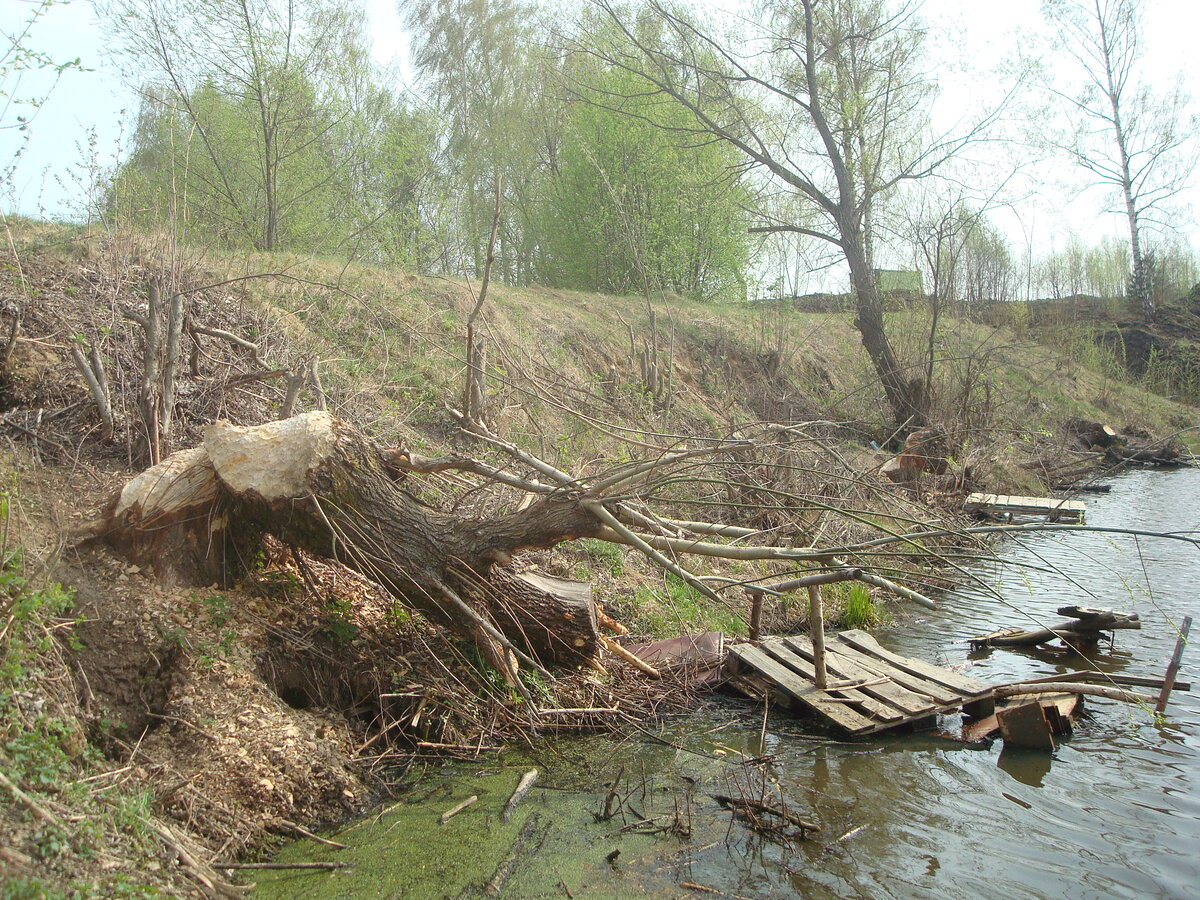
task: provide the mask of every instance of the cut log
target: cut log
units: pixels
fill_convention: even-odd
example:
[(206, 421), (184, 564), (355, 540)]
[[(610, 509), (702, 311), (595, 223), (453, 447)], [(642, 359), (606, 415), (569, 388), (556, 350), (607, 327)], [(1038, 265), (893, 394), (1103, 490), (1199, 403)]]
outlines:
[(1115, 429), (1102, 423), (1075, 417), (1067, 419), (1064, 425), (1064, 430), (1068, 436), (1074, 438), (1085, 450), (1094, 447), (1106, 448), (1117, 442), (1119, 436)]
[(1006, 745), (1034, 749), (1054, 751), (1055, 747), (1050, 724), (1041, 705), (1036, 701), (1018, 706), (1001, 709), (996, 712), (996, 717), (1002, 737)]
[(172, 580), (195, 584), (229, 581), (240, 573), (243, 560), (252, 560), (263, 534), (271, 534), (289, 546), (338, 561), (379, 583), (404, 604), (472, 639), (500, 671), (511, 676), (508, 658), (513, 644), (541, 664), (577, 664), (595, 658), (601, 643), (595, 607), (587, 587), (544, 576), (516, 575), (503, 566), (518, 550), (549, 547), (575, 537), (595, 535), (601, 526), (594, 515), (566, 491), (551, 493), (521, 510), (489, 519), (473, 520), (431, 509), (414, 501), (396, 482), (405, 478), (390, 463), (391, 456), (352, 427), (321, 411), (253, 427), (241, 427), (220, 423), (207, 428), (203, 447), (177, 453), (130, 481), (109, 508), (102, 534), (118, 552)]
[(1180, 446), (1168, 443), (1159, 445), (1114, 445), (1106, 448), (1106, 452), (1114, 461), (1141, 462), (1163, 465), (1180, 463), (1184, 453)]

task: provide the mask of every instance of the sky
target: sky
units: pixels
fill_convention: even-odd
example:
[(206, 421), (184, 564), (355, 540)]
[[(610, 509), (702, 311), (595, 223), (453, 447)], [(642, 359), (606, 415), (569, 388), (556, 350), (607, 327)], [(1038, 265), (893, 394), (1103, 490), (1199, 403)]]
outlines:
[[(33, 31), (31, 44), (61, 60), (79, 57), (86, 71), (66, 71), (29, 127), (29, 137), (7, 193), (0, 197), (0, 209), (53, 218), (81, 218), (98, 172), (113, 164), (127, 143), (136, 114), (136, 98), (127, 83), (132, 75), (105, 54), (106, 42), (90, 0), (69, 0), (50, 9)], [(929, 24), (939, 70), (940, 91), (934, 120), (948, 129), (963, 117), (962, 111), (993, 92), (998, 82), (991, 70), (1020, 51), (1039, 47), (1051, 36), (1040, 14), (1040, 0), (924, 0), (921, 14)], [(1091, 245), (1107, 234), (1123, 235), (1122, 218), (1104, 213), (1103, 192), (1083, 189), (1079, 172), (1068, 165), (1046, 160), (1014, 182), (1021, 200), (991, 216), (1018, 248), (1030, 242), (1044, 248), (1062, 245), (1071, 231)], [(1150, 83), (1165, 86), (1182, 77), (1185, 89), (1200, 103), (1200, 54), (1195, 53), (1195, 36), (1200, 33), (1200, 0), (1146, 0), (1145, 35), (1145, 72)], [(394, 63), (402, 81), (406, 72), (407, 41), (394, 0), (366, 0), (374, 55), (381, 63)], [(1177, 230), (1200, 252), (1200, 173), (1184, 200), (1185, 214), (1177, 220)], [(0, 30), (10, 33), (37, 7), (35, 0), (0, 0)], [(21, 144), (24, 134), (0, 129), (0, 172)], [(715, 19), (735, 15), (745, 0), (707, 0)], [(51, 83), (34, 75), (19, 86), (24, 93), (41, 93)]]

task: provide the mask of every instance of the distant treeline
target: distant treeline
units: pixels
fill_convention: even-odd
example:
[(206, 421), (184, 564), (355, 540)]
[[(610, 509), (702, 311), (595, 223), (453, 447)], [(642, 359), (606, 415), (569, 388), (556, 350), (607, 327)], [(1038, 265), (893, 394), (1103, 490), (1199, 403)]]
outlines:
[[(146, 227), (172, 226), (189, 239), (228, 247), (349, 256), (437, 273), (479, 275), (499, 192), (499, 217), (494, 276), (510, 283), (538, 282), (575, 288), (639, 293), (649, 287), (698, 299), (744, 295), (743, 283), (750, 259), (746, 211), (748, 199), (731, 146), (689, 139), (689, 112), (657, 100), (636, 75), (602, 66), (583, 51), (568, 52), (545, 11), (507, 0), (458, 0), (405, 3), (421, 93), (401, 89), (398, 74), (371, 61), (362, 4), (307, 0), (290, 3), (226, 0), (119, 0), (104, 7), (107, 23), (146, 78), (130, 154), (109, 179), (102, 211), (111, 221)], [(582, 101), (581, 92), (623, 99), (609, 104)]]
[[(925, 112), (893, 122), (874, 110), (858, 80), (826, 59), (839, 121), (828, 126), (857, 185), (840, 186), (846, 221), (831, 229), (812, 209), (835, 188), (830, 174), (801, 189), (827, 151), (805, 118), (788, 53), (805, 45), (802, 35), (772, 49), (764, 70), (747, 67), (757, 44), (713, 29), (670, 4), (504, 0), (399, 0), (410, 42), (411, 84), (372, 60), (364, 4), (328, 0), (103, 0), (102, 19), (139, 80), (141, 103), (128, 152), (106, 181), (99, 212), (111, 223), (173, 229), (187, 240), (209, 245), (359, 258), (428, 273), (480, 276), (493, 220), (498, 214), (494, 279), (624, 293), (671, 293), (700, 300), (793, 296), (818, 287), (853, 233), (869, 263), (919, 273), (923, 296), (972, 303), (1083, 295), (1117, 297), (1129, 294), (1132, 271), (1158, 297), (1177, 295), (1197, 281), (1195, 253), (1185, 243), (1144, 236), (1136, 268), (1129, 240), (1105, 239), (1090, 245), (1069, 234), (1053, 249), (1015, 248), (988, 218), (999, 190), (978, 182), (971, 192), (923, 176), (915, 163), (890, 181), (870, 167), (929, 140)], [(889, 23), (879, 42), (882, 64), (916, 72), (925, 39), (920, 23), (888, 19), (884, 0), (840, 0), (833, 5), (802, 5), (818, 30), (813, 42), (841, 47), (837, 23), (861, 15)], [(925, 84), (903, 108), (920, 110), (932, 88)], [(945, 154), (958, 153), (986, 136), (980, 129)]]

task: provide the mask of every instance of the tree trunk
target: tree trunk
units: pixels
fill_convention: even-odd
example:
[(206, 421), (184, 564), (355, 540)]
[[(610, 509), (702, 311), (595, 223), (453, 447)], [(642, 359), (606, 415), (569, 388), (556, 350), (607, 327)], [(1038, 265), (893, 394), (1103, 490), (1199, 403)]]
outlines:
[(876, 278), (870, 268), (862, 247), (850, 239), (851, 230), (847, 228), (841, 230), (845, 255), (851, 271), (851, 278), (856, 300), (856, 312), (855, 325), (882, 385), (896, 423), (922, 427), (927, 423), (927, 386), (919, 375), (910, 380), (906, 380), (887, 336), (884, 324), (883, 305)]
[(486, 255), (478, 297), (468, 317), (466, 325), (466, 374), (463, 398), (463, 417), (469, 425), (484, 424), (484, 389), (485, 349), (483, 343), (478, 340), (475, 330), (475, 325), (485, 303), (495, 257), (495, 249), (502, 208), (502, 175), (495, 174), (495, 201)]
[(1121, 101), (1122, 88), (1117, 83), (1118, 68), (1122, 67), (1121, 61), (1114, 59), (1109, 32), (1097, 8), (1101, 46), (1106, 82), (1106, 92), (1111, 108), (1111, 121), (1117, 146), (1120, 166), (1120, 180), (1130, 234), (1132, 257), (1130, 292), (1138, 301), (1148, 319), (1153, 320), (1155, 311), (1152, 292), (1152, 281), (1149, 260), (1143, 256), (1140, 238), (1139, 218), (1134, 193), (1134, 181), (1129, 152), (1129, 144), (1124, 122)]
[(475, 641), (493, 662), (508, 653), (498, 634), (543, 664), (576, 664), (596, 656), (601, 641), (591, 594), (548, 581), (519, 576), (504, 566), (518, 550), (549, 547), (568, 539), (597, 534), (602, 528), (594, 515), (567, 494), (551, 494), (522, 510), (490, 519), (470, 520), (416, 504), (398, 483), (408, 476), (388, 463), (391, 457), (355, 429), (323, 412), (313, 412), (247, 429), (222, 423), (208, 427), (202, 447), (177, 453), (130, 481), (110, 508), (104, 529), (109, 543), (132, 560), (155, 568), (163, 576), (201, 585), (235, 577), (263, 534), (269, 533), (290, 546), (340, 562), (376, 581), (407, 606)]

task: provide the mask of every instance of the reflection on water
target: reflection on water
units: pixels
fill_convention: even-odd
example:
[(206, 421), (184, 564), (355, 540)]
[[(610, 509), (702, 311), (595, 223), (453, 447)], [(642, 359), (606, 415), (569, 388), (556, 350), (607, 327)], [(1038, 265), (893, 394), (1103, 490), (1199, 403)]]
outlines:
[[(829, 786), (834, 795), (852, 796), (875, 826), (874, 839), (857, 845), (880, 876), (844, 873), (846, 892), (874, 896), (1195, 896), (1200, 889), (1200, 804), (1195, 789), (1200, 777), (1200, 693), (1176, 693), (1160, 726), (1143, 710), (1089, 697), (1088, 713), (1055, 756), (1008, 750), (967, 753), (921, 746), (920, 740), (901, 741), (904, 752), (872, 755), (869, 766), (840, 765), (843, 787)], [(1082, 532), (1026, 535), (1003, 544), (1000, 563), (974, 568), (979, 582), (946, 595), (941, 611), (898, 623), (880, 639), (895, 651), (952, 665), (966, 659), (968, 638), (1000, 628), (1058, 621), (1058, 606), (1080, 604), (1125, 609), (1141, 615), (1142, 630), (1117, 631), (1114, 648), (1103, 645), (1090, 655), (1090, 663), (1107, 672), (1160, 677), (1173, 649), (1181, 616), (1198, 612), (1200, 549), (1180, 542)], [(1200, 470), (1132, 473), (1114, 480), (1112, 493), (1088, 498), (1088, 524), (1148, 531), (1200, 533)], [(1019, 652), (997, 649), (972, 654), (968, 675), (996, 683), (1075, 670), (1088, 664), (1078, 657), (1048, 650)], [(931, 876), (921, 860), (928, 840), (937, 842), (938, 871)], [(1185, 655), (1180, 680), (1194, 680), (1200, 658), (1193, 649)], [(789, 777), (804, 782), (806, 767), (786, 764)], [(1046, 571), (1055, 567), (1065, 570), (1067, 578)]]
[[(1156, 724), (1146, 710), (1097, 699), (1053, 758), (1040, 753), (962, 747), (928, 735), (884, 736), (860, 742), (812, 738), (812, 725), (773, 716), (764, 741), (746, 719), (685, 721), (669, 735), (692, 753), (648, 741), (565, 740), (542, 749), (543, 782), (510, 825), (500, 824), (497, 813), (526, 760), (499, 775), (481, 774), (478, 762), (454, 770), (453, 798), (479, 793), (481, 802), (443, 829), (428, 825), (451, 801), (399, 809), (370, 828), (347, 834), (355, 875), (281, 876), (259, 894), (278, 897), (478, 897), (513, 835), (534, 814), (545, 826), (537, 853), (515, 866), (501, 896), (598, 898), (706, 896), (680, 892), (684, 881), (747, 898), (1195, 897), (1200, 891), (1200, 690), (1173, 694), (1167, 721)], [(1139, 612), (1143, 629), (1117, 632), (1115, 647), (1100, 646), (1090, 661), (1104, 671), (1160, 677), (1176, 640), (1175, 622), (1197, 610), (1200, 551), (1186, 544), (1090, 533), (1024, 535), (1002, 546), (1000, 562), (973, 569), (979, 583), (946, 595), (942, 610), (899, 621), (878, 637), (894, 651), (950, 665), (968, 661), (967, 638), (1003, 627), (1057, 621), (1056, 607), (1076, 603)], [(1130, 473), (1113, 482), (1112, 493), (1089, 498), (1088, 523), (1154, 531), (1200, 531), (1200, 470)], [(709, 796), (732, 787), (763, 789), (823, 825), (819, 840), (781, 847), (734, 824)], [(602, 806), (606, 783), (621, 766), (642, 780), (636, 812), (647, 817), (672, 814), (683, 795), (692, 836), (621, 837), (619, 822), (597, 823), (592, 813)], [(1082, 659), (1048, 651), (1021, 652), (999, 649), (972, 655), (969, 675), (997, 683), (1079, 669)], [(740, 765), (738, 754), (775, 754), (767, 773)], [(310, 844), (287, 852), (294, 859), (340, 858)], [(1186, 653), (1180, 680), (1196, 680), (1200, 654)], [(441, 860), (428, 880), (413, 880), (432, 856)], [(604, 858), (617, 845), (623, 849), (617, 864)], [(1052, 566), (1067, 570), (1069, 579), (1047, 573)]]

